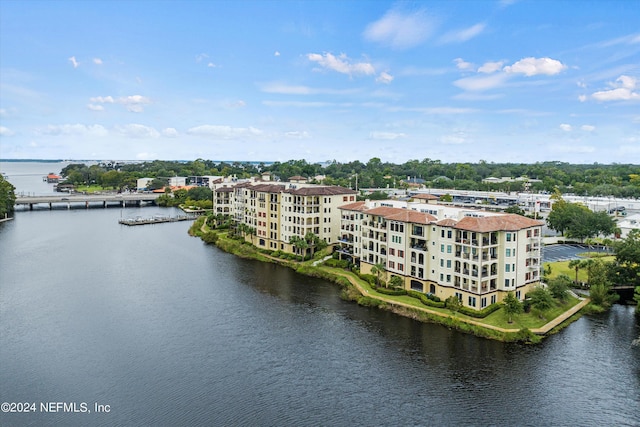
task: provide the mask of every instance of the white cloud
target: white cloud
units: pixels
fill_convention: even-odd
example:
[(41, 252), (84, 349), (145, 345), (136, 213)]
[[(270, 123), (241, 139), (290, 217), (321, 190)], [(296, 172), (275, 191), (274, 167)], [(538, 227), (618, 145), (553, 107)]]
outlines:
[(426, 10), (421, 10), (411, 13), (405, 13), (395, 10), (390, 10), (379, 20), (369, 24), (364, 31), (363, 35), (366, 40), (379, 43), (390, 46), (397, 49), (407, 49), (418, 45), (425, 41), (431, 36), (437, 25), (435, 21), (427, 15)]
[(332, 89), (324, 89), (312, 88), (307, 86), (291, 85), (280, 82), (269, 82), (267, 83), (259, 84), (259, 87), (262, 92), (295, 95), (327, 94), (339, 95), (342, 94), (352, 94), (357, 90), (353, 89), (338, 90)]
[(501, 86), (507, 79), (507, 75), (503, 73), (497, 73), (486, 76), (473, 76), (460, 79), (453, 82), (454, 85), (462, 89), (469, 91), (482, 91), (492, 89)]
[(208, 68), (215, 68), (218, 66), (212, 62), (209, 62), (207, 65)]
[(457, 58), (452, 61), (456, 63), (456, 67), (461, 70), (466, 71), (472, 70), (475, 67), (472, 63), (464, 61), (462, 58)]
[(283, 135), (288, 138), (297, 139), (306, 139), (310, 138), (310, 134), (306, 131), (291, 131), (283, 133), (285, 134)]
[(79, 66), (79, 62), (76, 60), (75, 56), (73, 56), (67, 59), (72, 63), (73, 67), (73, 68), (77, 68)]
[(591, 153), (595, 151), (594, 147), (590, 146), (575, 144), (565, 145), (557, 144), (553, 144), (549, 146), (549, 150), (553, 152), (562, 153)]
[(473, 38), (483, 32), (486, 26), (484, 23), (479, 23), (467, 28), (463, 29), (449, 32), (442, 36), (439, 41), (442, 43), (457, 43), (464, 42)]
[(275, 51), (274, 54), (274, 56), (279, 57), (281, 55), (279, 51)]
[(376, 82), (387, 84), (391, 83), (393, 81), (394, 77), (391, 75), (385, 72), (383, 72), (376, 78)]
[(371, 75), (375, 73), (375, 69), (372, 64), (365, 62), (358, 62), (352, 63), (350, 59), (344, 54), (340, 54), (338, 57), (330, 53), (321, 54), (311, 53), (306, 55), (310, 61), (315, 62), (323, 68), (349, 75)]
[(407, 137), (408, 136), (404, 133), (384, 132), (375, 132), (375, 131), (370, 133), (369, 137), (372, 139), (379, 140), (394, 140)]
[(179, 135), (178, 131), (174, 128), (166, 128), (162, 130), (162, 135), (166, 137), (173, 138), (177, 137)]
[(486, 62), (480, 67), (476, 70), (480, 73), (484, 73), (489, 74), (501, 70), (501, 69), (503, 65), (503, 61), (498, 61), (494, 62)]
[(116, 126), (115, 130), (124, 136), (137, 139), (156, 138), (161, 134), (158, 131), (151, 127), (145, 125), (139, 124), (128, 124), (123, 126)]
[(560, 124), (559, 126), (561, 130), (568, 132), (572, 130), (572, 126), (569, 124)]
[(451, 145), (456, 145), (463, 144), (468, 142), (466, 136), (465, 132), (460, 131), (449, 135), (444, 135), (440, 137), (440, 142), (444, 144)]
[(246, 102), (242, 100), (237, 100), (237, 101), (225, 103), (225, 107), (233, 109), (237, 108), (241, 108), (246, 106)]
[(133, 95), (131, 96), (121, 97), (116, 101), (120, 104), (124, 105), (127, 109), (129, 111), (138, 113), (144, 110), (143, 106), (151, 103), (151, 100), (149, 98), (139, 95)]
[(586, 101), (588, 97), (585, 95), (579, 95), (578, 98), (580, 102), (584, 102)]
[(201, 62), (209, 57), (206, 53), (202, 53), (197, 55), (196, 55), (195, 59), (197, 63)]
[(36, 134), (43, 135), (59, 136), (64, 135), (71, 135), (92, 136), (99, 137), (106, 136), (109, 132), (101, 125), (68, 124), (62, 125), (49, 125), (44, 128), (40, 128), (36, 129)]
[(90, 102), (95, 103), (114, 103), (115, 101), (113, 97), (109, 96), (104, 97), (100, 96), (98, 97), (94, 97), (90, 98)]
[(102, 65), (103, 63), (102, 59), (100, 58), (93, 58), (93, 63), (97, 65)]
[(87, 104), (87, 108), (92, 111), (104, 111), (104, 106), (99, 104)]
[(585, 131), (590, 132), (594, 131), (596, 128), (595, 126), (591, 125), (582, 125), (581, 128), (581, 130)]
[(0, 136), (6, 137), (7, 136), (11, 136), (15, 135), (15, 132), (11, 131), (9, 128), (2, 126), (0, 126)]
[(549, 75), (556, 75), (568, 67), (560, 62), (560, 61), (546, 57), (542, 58), (527, 57), (514, 63), (512, 66), (505, 66), (503, 70), (507, 73), (512, 73), (523, 74), (526, 76), (532, 76), (540, 74)]
[(259, 136), (263, 134), (263, 131), (252, 127), (244, 128), (235, 128), (230, 126), (218, 125), (202, 125), (200, 126), (194, 127), (187, 130), (187, 133), (191, 135), (202, 136), (223, 139), (234, 139), (252, 136)]
[(631, 100), (636, 101), (640, 100), (640, 93), (634, 91), (637, 87), (637, 79), (631, 76), (621, 75), (616, 81), (608, 84), (614, 89), (599, 91), (592, 94), (591, 97), (599, 101), (616, 101), (621, 100), (626, 101)]
[(144, 111), (144, 105), (150, 104), (152, 102), (149, 98), (139, 95), (131, 95), (133, 96), (120, 97), (115, 99), (111, 96), (101, 97), (103, 96), (93, 97), (89, 99), (92, 106), (87, 107), (95, 111), (103, 110), (104, 108), (100, 109), (98, 104), (111, 104), (116, 103), (124, 106), (129, 111), (138, 113)]

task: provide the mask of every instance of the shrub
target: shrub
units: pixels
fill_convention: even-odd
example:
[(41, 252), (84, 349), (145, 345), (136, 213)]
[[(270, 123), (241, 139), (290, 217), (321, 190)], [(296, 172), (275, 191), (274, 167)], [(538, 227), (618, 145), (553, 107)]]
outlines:
[(217, 242), (218, 238), (219, 237), (217, 233), (213, 231), (209, 231), (209, 232), (204, 233), (201, 237), (203, 241), (207, 244), (214, 244)]
[(444, 308), (446, 304), (439, 299), (441, 298), (436, 297), (431, 294), (425, 294), (417, 291), (411, 290), (407, 290), (406, 292), (408, 296), (415, 298), (421, 301), (421, 303), (427, 306), (431, 307)]
[(496, 303), (497, 304), (492, 304), (483, 309), (478, 311), (468, 307), (462, 306), (459, 311), (461, 313), (471, 317), (478, 318), (484, 318), (490, 314), (500, 309), (501, 305)]
[(403, 289), (393, 289), (381, 287), (375, 287), (375, 290), (380, 293), (387, 295), (395, 296), (406, 295), (407, 291)]
[(349, 261), (347, 260), (342, 260), (331, 258), (333, 259), (326, 260), (324, 264), (330, 267), (346, 269), (349, 265)]

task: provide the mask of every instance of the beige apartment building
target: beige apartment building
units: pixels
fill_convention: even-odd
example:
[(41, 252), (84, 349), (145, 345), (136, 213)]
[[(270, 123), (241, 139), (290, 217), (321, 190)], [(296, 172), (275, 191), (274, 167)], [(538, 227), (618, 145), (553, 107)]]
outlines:
[(394, 275), (402, 278), (405, 288), (436, 295), (443, 300), (453, 295), (457, 296), (465, 306), (479, 310), (502, 300), (507, 292), (513, 292), (521, 301), (529, 290), (541, 281), (541, 238), (542, 222), (517, 215), (451, 207), (429, 204), (386, 200), (359, 202), (341, 206), (341, 232), (338, 251), (358, 263), (362, 273), (369, 273), (374, 265), (383, 265), (387, 281)]
[(355, 202), (357, 192), (343, 187), (318, 185), (295, 182), (282, 183), (257, 181), (259, 182), (245, 182), (221, 186), (214, 189), (213, 206), (214, 212), (232, 216), (236, 224), (246, 224), (254, 229), (255, 233), (245, 237), (258, 247), (294, 253), (295, 249), (289, 242), (294, 235), (302, 239), (308, 233), (313, 233), (328, 244), (336, 243), (340, 234), (340, 206)]

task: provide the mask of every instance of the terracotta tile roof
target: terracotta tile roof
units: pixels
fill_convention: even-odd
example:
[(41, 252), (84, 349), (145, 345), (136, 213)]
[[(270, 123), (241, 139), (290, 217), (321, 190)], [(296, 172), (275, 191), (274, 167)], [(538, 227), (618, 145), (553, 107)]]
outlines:
[(391, 207), (375, 207), (364, 212), (368, 214), (385, 217), (396, 214), (400, 213), (404, 210), (403, 209)]
[(439, 197), (436, 196), (431, 194), (424, 194), (420, 193), (422, 194), (418, 194), (411, 196), (411, 197), (415, 199), (430, 200), (439, 200)]
[(285, 188), (285, 186), (283, 185), (271, 184), (259, 184), (251, 186), (252, 189), (256, 191), (270, 193), (278, 193), (282, 192)]
[(425, 213), (409, 210), (401, 209), (401, 212), (390, 215), (386, 217), (386, 219), (408, 223), (425, 224), (430, 224), (438, 219), (432, 215)]
[(215, 192), (219, 193), (232, 192), (234, 191), (234, 187), (231, 187), (227, 186), (225, 187), (221, 187), (216, 189)]
[(517, 231), (519, 230), (544, 225), (541, 221), (534, 220), (526, 217), (515, 214), (505, 214), (503, 215), (499, 215), (483, 217), (466, 217), (462, 219), (455, 224), (454, 228), (463, 230), (479, 232), (502, 231)]
[(352, 203), (340, 206), (339, 209), (343, 210), (362, 211), (366, 211), (367, 207), (366, 209), (365, 203), (364, 201), (360, 201), (358, 202)]
[(327, 196), (335, 195), (352, 194), (356, 194), (357, 191), (338, 186), (313, 186), (309, 187), (304, 187), (296, 189), (287, 189), (283, 191), (295, 195), (306, 196), (310, 195)]
[(449, 218), (447, 218), (437, 222), (436, 225), (444, 227), (452, 227), (456, 225), (457, 223), (457, 221), (453, 219)]

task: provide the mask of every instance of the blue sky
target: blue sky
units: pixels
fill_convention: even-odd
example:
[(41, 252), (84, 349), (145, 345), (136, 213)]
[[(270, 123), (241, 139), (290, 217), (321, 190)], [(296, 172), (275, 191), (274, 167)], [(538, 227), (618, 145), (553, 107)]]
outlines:
[(450, 162), (514, 162), (561, 161), (577, 163), (640, 163), (640, 2), (631, 0), (587, 1), (422, 1), (404, 2), (368, 1), (28, 1), (4, 0), (0, 2), (0, 158), (128, 159), (132, 160), (187, 159), (282, 161), (291, 159), (353, 161), (377, 157), (395, 163), (427, 158)]

